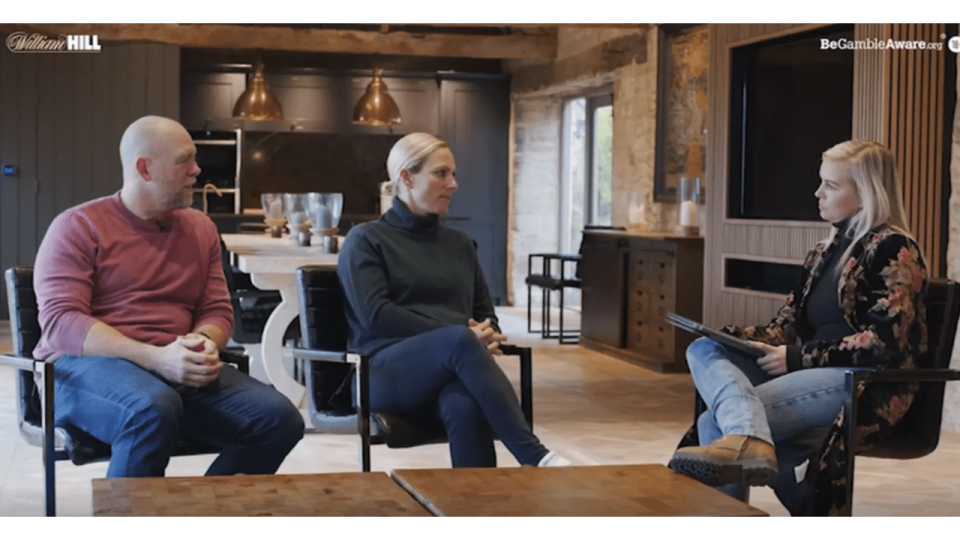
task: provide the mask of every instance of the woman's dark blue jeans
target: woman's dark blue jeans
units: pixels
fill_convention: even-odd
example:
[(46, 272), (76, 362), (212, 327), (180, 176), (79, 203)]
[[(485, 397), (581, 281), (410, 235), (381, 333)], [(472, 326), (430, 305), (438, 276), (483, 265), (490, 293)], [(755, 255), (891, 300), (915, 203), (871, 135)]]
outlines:
[(436, 411), (447, 430), (453, 467), (496, 467), (496, 458), (493, 442), (494, 432), (521, 465), (536, 465), (548, 452), (528, 426), (511, 383), (473, 331), (465, 326), (449, 326), (406, 339), (375, 353), (370, 360), (370, 410), (399, 414), (419, 414)]

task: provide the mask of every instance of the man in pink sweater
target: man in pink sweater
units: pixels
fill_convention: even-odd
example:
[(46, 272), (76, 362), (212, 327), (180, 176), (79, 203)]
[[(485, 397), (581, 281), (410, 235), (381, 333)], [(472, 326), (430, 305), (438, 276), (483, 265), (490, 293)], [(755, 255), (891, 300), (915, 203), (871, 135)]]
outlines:
[(55, 362), (56, 423), (73, 425), (112, 446), (108, 477), (162, 476), (178, 441), (184, 437), (222, 447), (223, 451), (207, 471), (207, 475), (273, 474), (304, 433), (304, 422), (296, 407), (277, 391), (221, 363), (218, 357), (233, 329), (233, 312), (223, 273), (217, 229), (207, 216), (191, 208), (193, 187), (200, 170), (195, 161), (196, 149), (187, 131), (177, 121), (149, 115), (130, 124), (119, 143), (124, 183), (119, 193), (73, 207), (56, 217), (47, 231), (36, 257), (34, 277), (42, 335), (33, 357)]

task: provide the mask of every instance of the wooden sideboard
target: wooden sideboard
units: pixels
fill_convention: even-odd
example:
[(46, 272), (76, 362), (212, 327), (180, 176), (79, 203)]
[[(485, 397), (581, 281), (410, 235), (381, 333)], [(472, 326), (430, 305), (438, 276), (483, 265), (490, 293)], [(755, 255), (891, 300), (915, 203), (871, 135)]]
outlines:
[(580, 345), (662, 372), (687, 372), (685, 349), (695, 336), (676, 328), (664, 320), (669, 310), (697, 321), (702, 320), (704, 238), (682, 236), (600, 231), (587, 231), (583, 238), (581, 267), (582, 289), (582, 330)]

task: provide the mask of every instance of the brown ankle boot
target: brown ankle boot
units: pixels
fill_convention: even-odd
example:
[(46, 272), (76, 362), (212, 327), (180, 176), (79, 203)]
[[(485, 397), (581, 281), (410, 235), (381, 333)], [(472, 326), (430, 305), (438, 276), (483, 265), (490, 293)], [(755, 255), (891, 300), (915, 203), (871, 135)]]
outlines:
[(778, 472), (774, 446), (760, 439), (739, 435), (725, 435), (707, 446), (678, 448), (668, 466), (676, 472), (698, 480), (708, 485), (720, 485), (732, 483), (740, 483), (753, 486), (772, 486), (776, 480)]

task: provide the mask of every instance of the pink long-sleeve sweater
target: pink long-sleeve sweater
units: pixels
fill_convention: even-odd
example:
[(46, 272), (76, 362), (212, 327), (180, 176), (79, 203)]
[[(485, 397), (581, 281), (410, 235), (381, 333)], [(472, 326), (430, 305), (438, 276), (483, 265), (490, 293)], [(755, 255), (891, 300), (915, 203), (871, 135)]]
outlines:
[(73, 207), (56, 217), (48, 229), (37, 254), (34, 272), (34, 283), (43, 335), (33, 353), (35, 358), (53, 362), (62, 355), (81, 356), (85, 336), (97, 320), (109, 325), (128, 337), (146, 343), (162, 346), (202, 325), (214, 324), (230, 336), (233, 325), (233, 312), (223, 273), (217, 229), (208, 217), (194, 209), (178, 209), (167, 213), (158, 220), (142, 220), (127, 209), (117, 194)]

